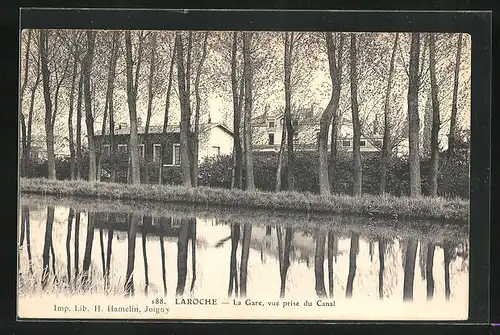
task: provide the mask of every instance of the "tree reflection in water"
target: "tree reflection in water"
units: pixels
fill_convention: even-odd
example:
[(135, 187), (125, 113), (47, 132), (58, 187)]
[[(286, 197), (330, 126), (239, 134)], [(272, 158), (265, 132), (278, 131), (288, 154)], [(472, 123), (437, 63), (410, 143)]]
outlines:
[(240, 236), (240, 224), (231, 224), (231, 236), (230, 234), (231, 242), (230, 265), (230, 269), (229, 273), (230, 273), (228, 293), (229, 298), (233, 293), (233, 286), (234, 288), (235, 295), (237, 298), (239, 289), (238, 284), (237, 261), (236, 257)]
[(315, 253), (315, 260), (314, 264), (315, 270), (315, 290), (319, 298), (320, 297), (326, 297), (326, 292), (324, 280), (324, 258), (326, 237), (326, 233), (318, 228), (317, 227), (315, 234), (315, 240), (316, 244)]
[(48, 283), (49, 271), (50, 252), (52, 244), (52, 235), (54, 216), (54, 206), (47, 206), (46, 226), (43, 251), (42, 256), (42, 277), (41, 281), (42, 289), (45, 289)]
[(278, 256), (280, 275), (280, 297), (283, 298), (285, 297), (286, 285), (286, 280), (287, 274), (290, 264), (290, 255), (291, 245), (293, 237), (293, 230), (289, 227), (285, 229), (285, 240), (283, 244), (283, 235), (281, 227), (277, 226), (276, 229), (278, 245)]
[(127, 263), (126, 274), (125, 287), (124, 287), (126, 295), (134, 295), (134, 285), (133, 274), (135, 259), (136, 236), (138, 227), (141, 217), (135, 213), (131, 213), (127, 215), (128, 227), (128, 242)]
[(404, 270), (403, 296), (403, 300), (407, 301), (408, 300), (413, 300), (414, 276), (416, 257), (418, 245), (418, 241), (414, 238), (409, 238), (407, 243), (405, 255)]
[(359, 251), (359, 234), (351, 231), (351, 237), (349, 257), (349, 269), (346, 288), (346, 297), (352, 297), (353, 287), (353, 282), (355, 277), (356, 271), (357, 256)]
[(240, 271), (240, 297), (246, 297), (247, 291), (247, 279), (248, 261), (249, 255), (250, 245), (252, 230), (252, 225), (246, 222), (244, 225), (243, 231), (242, 250), (241, 254)]

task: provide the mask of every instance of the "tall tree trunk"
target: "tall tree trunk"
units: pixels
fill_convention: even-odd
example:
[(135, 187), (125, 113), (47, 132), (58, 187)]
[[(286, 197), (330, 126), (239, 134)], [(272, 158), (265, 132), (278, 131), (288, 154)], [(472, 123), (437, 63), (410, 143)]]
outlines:
[(288, 190), (293, 191), (295, 186), (294, 167), (294, 154), (293, 150), (294, 140), (294, 131), (292, 122), (291, 107), (291, 85), (292, 63), (292, 59), (294, 39), (294, 32), (285, 32), (285, 40), (284, 63), (284, 80), (285, 102), (285, 116), (287, 135), (287, 176)]
[(48, 281), (49, 272), (50, 250), (52, 243), (52, 234), (54, 218), (54, 206), (48, 206), (47, 209), (46, 227), (45, 234), (43, 251), (42, 256), (42, 261), (43, 265), (42, 270), (42, 280), (41, 278), (42, 289), (45, 289)]
[(410, 192), (410, 197), (419, 197), (421, 194), (420, 157), (419, 152), (419, 132), (420, 128), (419, 121), (418, 100), (419, 80), (419, 71), (420, 39), (420, 33), (412, 33), (410, 53), (409, 74), (408, 103), (409, 142), (409, 156)]
[(109, 111), (109, 137), (110, 155), (109, 159), (111, 164), (111, 172), (110, 176), (111, 182), (115, 182), (116, 178), (117, 164), (115, 142), (115, 136), (114, 131), (115, 127), (114, 116), (114, 83), (116, 71), (116, 65), (118, 60), (120, 45), (120, 36), (121, 32), (115, 30), (113, 33), (112, 52), (114, 57), (112, 58), (113, 62), (110, 66), (111, 68), (111, 74), (108, 78), (108, 83), (109, 103), (108, 107)]
[(172, 52), (168, 77), (167, 91), (166, 92), (165, 107), (163, 124), (162, 141), (162, 146), (161, 148), (162, 152), (159, 161), (158, 160), (159, 170), (158, 182), (161, 186), (162, 182), (162, 175), (163, 167), (162, 163), (163, 159), (163, 153), (168, 143), (167, 138), (167, 132), (169, 116), (169, 111), (171, 90), (172, 86), (173, 74), (173, 69), (175, 61), (176, 55), (176, 45), (175, 43)]
[(451, 113), (450, 122), (450, 128), (448, 138), (448, 150), (447, 154), (449, 158), (453, 157), (456, 149), (456, 144), (458, 135), (457, 122), (457, 113), (458, 109), (457, 105), (458, 93), (459, 82), (460, 68), (461, 58), (462, 44), (463, 34), (459, 33), (458, 40), (456, 55), (454, 73), (454, 77), (453, 92)]
[(341, 120), (341, 116), (338, 109), (337, 109), (334, 114), (332, 118), (332, 122), (331, 127), (332, 125), (330, 148), (330, 152), (328, 168), (329, 169), (328, 173), (330, 186), (331, 191), (335, 192), (335, 178), (337, 162), (338, 152), (338, 141), (340, 133)]
[(240, 272), (240, 297), (245, 298), (247, 294), (247, 282), (248, 274), (247, 276), (248, 266), (248, 261), (250, 248), (250, 244), (252, 231), (252, 225), (248, 223), (244, 224), (243, 232), (242, 249), (241, 253)]
[(435, 35), (430, 33), (430, 45), (429, 49), (430, 67), (431, 96), (432, 100), (432, 112), (433, 110), (431, 137), (431, 166), (430, 177), (431, 181), (430, 190), (430, 196), (436, 197), (438, 193), (438, 172), (439, 148), (438, 137), (440, 125), (440, 110), (438, 96), (438, 89), (436, 77), (436, 70), (435, 65), (436, 61), (435, 56)]
[(156, 69), (156, 34), (152, 31), (150, 37), (151, 38), (150, 43), (150, 66), (149, 71), (148, 94), (148, 99), (146, 121), (144, 135), (144, 156), (145, 160), (144, 173), (144, 183), (150, 183), (149, 169), (149, 165), (151, 161), (151, 157), (149, 149), (151, 144), (150, 145), (149, 133), (150, 123), (152, 112), (152, 107), (154, 95), (154, 88), (153, 88)]
[(426, 278), (427, 300), (433, 299), (432, 298), (434, 294), (434, 280), (433, 271), (434, 257), (435, 245), (432, 243), (428, 243), (427, 252), (426, 266), (425, 268)]
[[(286, 127), (282, 127), (282, 130), (280, 147), (278, 155), (278, 163), (276, 175), (276, 190), (277, 192), (281, 190), (282, 186), (282, 171), (283, 163), (285, 152), (285, 147), (287, 134), (287, 130)], [(284, 114), (284, 121), (287, 119), (286, 114)]]
[(245, 120), (244, 125), (245, 159), (245, 173), (246, 189), (250, 191), (255, 190), (252, 145), (252, 128), (251, 123), (253, 99), (252, 94), (253, 74), (250, 51), (251, 45), (251, 32), (243, 32), (243, 52), (244, 64), (243, 69), (244, 91), (244, 116)]
[(126, 59), (127, 94), (127, 100), (129, 109), (130, 131), (130, 142), (129, 146), (130, 158), (130, 165), (131, 171), (130, 180), (132, 184), (140, 184), (140, 166), (138, 141), (137, 118), (137, 112), (136, 108), (137, 102), (137, 95), (138, 81), (142, 57), (143, 35), (139, 36), (139, 43), (137, 53), (137, 62), (135, 76), (135, 81), (133, 77), (133, 64), (131, 35), (131, 31), (125, 31)]
[(325, 287), (324, 278), (324, 260), (325, 248), (326, 236), (325, 232), (321, 231), (320, 229), (316, 229), (315, 236), (316, 243), (315, 252), (314, 266), (315, 276), (315, 290), (318, 297), (326, 297), (327, 295)]
[(206, 58), (207, 52), (207, 48), (208, 32), (204, 32), (204, 39), (202, 49), (202, 55), (197, 68), (195, 80), (195, 96), (196, 100), (195, 111), (195, 121), (194, 130), (193, 149), (192, 147), (193, 155), (193, 160), (191, 166), (191, 170), (192, 174), (191, 177), (193, 186), (196, 187), (197, 185), (198, 176), (199, 136), (199, 128), (201, 101), (200, 90), (199, 86), (204, 64)]
[(26, 176), (26, 172), (29, 156), (26, 155), (27, 145), (27, 141), (26, 126), (25, 117), (23, 109), (23, 105), (24, 95), (26, 88), (28, 80), (28, 75), (29, 61), (31, 38), (32, 30), (28, 29), (27, 43), (24, 61), (25, 61), (24, 68), (23, 83), (22, 81), (19, 103), (20, 104), (19, 109), (21, 114), (22, 128), (22, 144), (21, 167), (21, 176)]
[(189, 134), (190, 130), (190, 120), (191, 118), (189, 96), (186, 87), (186, 74), (184, 68), (183, 42), (182, 41), (181, 33), (176, 33), (176, 57), (179, 95), (181, 115), (180, 130), (180, 154), (183, 185), (186, 187), (192, 187), (189, 147), (190, 138)]
[(233, 186), (235, 188), (242, 188), (242, 167), (243, 163), (242, 152), (242, 148), (240, 135), (241, 113), (242, 108), (241, 103), (243, 83), (243, 78), (240, 79), (240, 84), (239, 86), (240, 90), (238, 95), (237, 65), (238, 32), (234, 31), (233, 34), (231, 54), (231, 82), (233, 102), (233, 148), (234, 152), (233, 172), (234, 179)]
[(45, 123), (47, 153), (48, 175), (48, 180), (55, 180), (56, 178), (55, 160), (54, 143), (54, 133), (52, 120), (53, 116), (53, 110), (51, 97), (50, 78), (50, 71), (48, 67), (48, 38), (47, 31), (41, 28), (40, 33), (40, 57), (42, 76), (43, 92), (45, 104), (45, 116), (44, 125)]
[(31, 161), (30, 163), (31, 156), (32, 134), (32, 125), (34, 109), (35, 101), (35, 97), (40, 80), (41, 74), (40, 67), (40, 57), (39, 57), (37, 66), (36, 70), (37, 74), (33, 87), (31, 88), (30, 103), (28, 116), (26, 140), (26, 147), (24, 151), (26, 164), (26, 170), (25, 172), (29, 175), (31, 175)]
[(359, 234), (351, 232), (351, 236), (349, 258), (349, 269), (346, 290), (346, 297), (352, 297), (353, 285), (354, 280), (356, 272), (357, 262), (357, 255), (359, 251)]
[(74, 137), (73, 121), (74, 101), (74, 94), (77, 76), (77, 72), (79, 59), (78, 54), (78, 47), (75, 40), (73, 62), (73, 66), (71, 80), (71, 86), (69, 94), (69, 102), (68, 123), (68, 127), (70, 159), (70, 176), (71, 180), (74, 180), (76, 176), (76, 168), (75, 163), (76, 157)]
[(94, 132), (94, 121), (92, 111), (91, 82), (91, 70), (95, 44), (96, 32), (94, 31), (86, 30), (87, 42), (87, 51), (84, 57), (82, 66), (85, 109), (85, 116), (87, 131), (89, 162), (89, 172), (88, 181), (97, 181), (96, 162), (96, 152)]
[(357, 84), (358, 80), (357, 75), (357, 58), (356, 34), (351, 32), (350, 37), (350, 70), (351, 104), (352, 115), (353, 133), (353, 190), (352, 194), (355, 196), (362, 194), (362, 170), (360, 148), (360, 142), (361, 130), (359, 118), (359, 109), (357, 97)]
[(76, 123), (77, 127), (76, 134), (76, 160), (77, 166), (76, 177), (78, 180), (82, 178), (83, 173), (83, 169), (82, 162), (83, 164), (82, 145), (82, 133), (81, 129), (82, 113), (82, 108), (83, 86), (83, 73), (81, 70), (80, 74), (78, 86), (77, 103), (77, 116)]
[(392, 91), (393, 82), (394, 66), (395, 60), (398, 43), (399, 33), (396, 33), (393, 46), (390, 63), (388, 79), (387, 82), (385, 99), (384, 104), (384, 125), (383, 140), (381, 152), (381, 165), (380, 170), (379, 193), (383, 195), (386, 191), (388, 162), (390, 154), (390, 145), (391, 134), (390, 111), (390, 102)]
[(320, 124), (320, 130), (318, 136), (318, 152), (319, 160), (318, 164), (319, 174), (319, 186), (321, 195), (325, 195), (330, 194), (330, 185), (328, 173), (328, 137), (329, 129), (333, 116), (337, 112), (340, 95), (342, 71), (342, 52), (344, 41), (344, 37), (341, 33), (338, 49), (338, 55), (336, 55), (337, 49), (331, 33), (326, 33), (326, 39), (327, 51), (329, 63), (330, 75), (332, 83), (332, 91), (330, 100), (321, 117)]
[(413, 300), (413, 293), (414, 275), (416, 256), (418, 245), (418, 241), (410, 237), (406, 250), (404, 264), (404, 269), (403, 300)]
[(126, 277), (125, 284), (125, 294), (133, 296), (135, 292), (134, 289), (134, 283), (133, 276), (135, 264), (135, 258), (136, 240), (137, 232), (140, 220), (140, 216), (134, 213), (130, 213), (128, 216), (129, 226), (128, 228), (127, 259)]
[(113, 107), (113, 97), (114, 81), (116, 66), (117, 51), (115, 44), (116, 42), (113, 34), (112, 46), (108, 70), (108, 75), (106, 92), (105, 105), (102, 124), (101, 137), (99, 151), (99, 156), (97, 166), (97, 180), (100, 181), (103, 162), (105, 158), (106, 154), (104, 151), (104, 146), (107, 138), (106, 136), (107, 118), (109, 113), (111, 120), (111, 114)]

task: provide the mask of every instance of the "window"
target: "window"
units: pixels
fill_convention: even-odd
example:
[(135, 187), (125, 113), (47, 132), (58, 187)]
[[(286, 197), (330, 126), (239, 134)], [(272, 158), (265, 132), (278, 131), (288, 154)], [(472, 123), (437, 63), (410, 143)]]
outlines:
[(180, 165), (180, 144), (174, 144), (173, 147), (173, 165)]
[(381, 147), (383, 143), (382, 140), (374, 140), (374, 145), (378, 147)]
[(145, 157), (144, 144), (140, 144), (139, 147), (139, 153), (140, 157), (144, 158)]
[(297, 144), (299, 139), (298, 134), (298, 132), (294, 132), (293, 135), (293, 140), (294, 144)]
[(274, 133), (269, 133), (268, 136), (268, 144), (270, 145), (274, 145)]
[(298, 125), (298, 121), (299, 120), (296, 119), (292, 120), (292, 124), (293, 128), (296, 128)]
[(220, 147), (216, 146), (213, 146), (212, 148), (214, 155), (219, 156), (220, 154)]
[(345, 147), (349, 147), (350, 145), (350, 141), (348, 140), (344, 140), (343, 142), (342, 140), (342, 145)]
[(268, 125), (270, 129), (271, 128), (275, 128), (275, 121), (269, 121)]
[(121, 154), (126, 154), (127, 152), (127, 144), (118, 144), (117, 149), (118, 149), (118, 153)]
[(159, 162), (161, 157), (161, 144), (154, 144), (153, 147), (153, 161), (155, 162)]
[(366, 146), (366, 141), (365, 140), (361, 140), (360, 143), (360, 147), (362, 147)]

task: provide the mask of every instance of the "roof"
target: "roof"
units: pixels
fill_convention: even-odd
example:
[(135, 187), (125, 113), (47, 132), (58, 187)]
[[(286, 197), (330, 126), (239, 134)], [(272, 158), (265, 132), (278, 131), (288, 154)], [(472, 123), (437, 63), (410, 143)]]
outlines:
[[(220, 123), (210, 123), (208, 124), (200, 124), (200, 131), (202, 132), (216, 127), (220, 128), (232, 136), (233, 134), (231, 130), (226, 126)], [(114, 135), (126, 135), (130, 134), (130, 128), (128, 124), (120, 124), (115, 126)], [(163, 126), (155, 125), (150, 125), (148, 134), (159, 134), (163, 132)], [(167, 133), (180, 133), (180, 125), (167, 125)], [(145, 134), (145, 125), (138, 125), (138, 134)], [(96, 129), (95, 136), (101, 136), (101, 129)], [(109, 128), (105, 128), (105, 135), (109, 135)]]

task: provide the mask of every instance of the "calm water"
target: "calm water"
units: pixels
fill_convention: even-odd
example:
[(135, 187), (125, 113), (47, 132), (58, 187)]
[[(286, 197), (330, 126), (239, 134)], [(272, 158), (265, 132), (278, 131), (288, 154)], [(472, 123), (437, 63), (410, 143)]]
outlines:
[[(344, 300), (411, 301), (427, 304), (436, 301), (449, 305), (467, 304), (469, 275), (468, 256), (468, 237), (463, 235), (437, 236), (434, 229), (389, 234), (387, 228), (368, 227), (362, 218), (353, 219), (355, 229), (337, 226), (333, 223), (325, 228), (300, 228), (296, 225), (277, 225), (264, 220), (258, 223), (245, 221), (229, 222), (213, 217), (180, 214), (174, 217), (142, 212), (110, 210), (96, 202), (92, 209), (76, 208), (41, 198), (35, 201), (31, 198), (21, 200), (19, 234), (18, 277), (19, 297), (47, 296), (68, 297), (75, 295), (153, 297), (248, 297), (252, 299), (312, 299), (335, 300), (337, 305)], [(293, 222), (293, 214), (288, 221)]]

